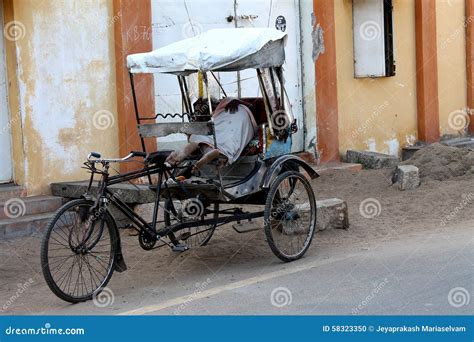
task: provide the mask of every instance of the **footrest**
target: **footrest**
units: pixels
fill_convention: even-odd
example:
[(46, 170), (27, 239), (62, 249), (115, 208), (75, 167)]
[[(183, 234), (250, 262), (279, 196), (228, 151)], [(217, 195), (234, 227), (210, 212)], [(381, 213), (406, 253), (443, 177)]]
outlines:
[(241, 223), (235, 224), (232, 226), (235, 231), (239, 233), (245, 233), (255, 231), (261, 229), (262, 229), (262, 225), (260, 223), (254, 222), (247, 222), (245, 223)]
[(172, 250), (175, 252), (183, 252), (188, 250), (190, 248), (187, 245), (183, 244), (176, 244), (178, 245), (173, 245)]
[[(167, 184), (167, 192), (174, 198), (178, 200), (184, 200), (195, 197), (202, 196), (210, 200), (220, 200), (224, 199), (223, 194), (222, 196), (220, 188), (213, 184)], [(156, 186), (150, 188), (156, 192)], [(166, 196), (164, 191), (162, 191), (162, 196)], [(164, 187), (161, 188), (164, 189)]]

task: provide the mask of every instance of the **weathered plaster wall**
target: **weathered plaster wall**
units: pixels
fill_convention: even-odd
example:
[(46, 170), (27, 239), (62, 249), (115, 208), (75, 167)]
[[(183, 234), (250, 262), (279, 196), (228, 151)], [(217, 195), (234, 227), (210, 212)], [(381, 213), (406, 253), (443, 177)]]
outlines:
[(316, 139), (316, 130), (317, 126), (316, 121), (316, 107), (315, 84), (315, 65), (312, 57), (313, 43), (312, 39), (313, 23), (313, 1), (299, 1), (300, 11), (301, 34), (302, 68), (303, 92), (303, 108), (305, 116), (305, 130), (306, 134), (305, 139), (305, 150), (314, 152)]
[[(17, 65), (16, 44), (14, 40), (5, 39), (5, 49), (6, 57), (8, 96), (10, 121), (10, 132), (12, 136), (12, 155), (14, 160), (13, 169), (14, 180), (19, 184), (25, 184), (24, 171), (24, 157), (21, 115), (19, 101), (19, 91), (17, 75)], [(13, 0), (3, 0), (4, 19), (4, 23), (10, 23), (14, 21), (13, 4)]]
[[(459, 132), (464, 125), (462, 118), (462, 112), (467, 106), (467, 92), (466, 57), (465, 53), (466, 49), (465, 22), (465, 0), (446, 0), (442, 1), (436, 1), (437, 25), (438, 65), (439, 110), (440, 118), (440, 130), (441, 134), (451, 134)], [(468, 19), (472, 22), (474, 18)]]
[[(19, 174), (24, 173), (16, 182), (26, 185), (29, 195), (48, 193), (50, 182), (84, 179), (87, 175), (80, 167), (89, 151), (101, 151), (103, 155), (114, 156), (118, 155), (118, 139), (116, 109), (114, 45), (112, 1), (104, 0), (45, 1), (25, 0), (11, 0), (14, 18), (24, 31), (22, 38), (16, 41), (17, 70), (10, 70), (9, 74), (16, 71), (19, 91), (17, 108), (21, 116), (21, 128), (22, 132), (21, 149), (23, 153), (15, 153), (14, 160), (17, 165), (24, 164)], [(14, 137), (14, 151), (18, 151), (19, 140)], [(16, 110), (13, 102), (12, 113)]]
[(415, 21), (414, 4), (413, 0), (397, 0), (393, 1), (394, 9), (395, 48), (397, 69), (395, 77), (372, 79), (354, 79), (353, 53), (352, 0), (335, 1), (337, 56), (339, 119), (340, 152), (344, 154), (347, 149), (369, 150), (393, 154), (398, 154), (399, 148), (414, 140), (416, 136), (417, 127), (416, 114), (416, 107)]

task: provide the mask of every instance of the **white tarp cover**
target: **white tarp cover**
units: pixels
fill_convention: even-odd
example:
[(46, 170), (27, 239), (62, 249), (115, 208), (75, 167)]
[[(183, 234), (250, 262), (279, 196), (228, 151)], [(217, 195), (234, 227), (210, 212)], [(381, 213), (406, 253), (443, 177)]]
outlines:
[(236, 71), (251, 68), (264, 68), (280, 66), (284, 63), (285, 55), (286, 34), (275, 29), (263, 28), (235, 28), (233, 29), (213, 29), (194, 37), (177, 42), (147, 53), (132, 54), (127, 57), (127, 66), (132, 73), (170, 73), (184, 75), (199, 71)]

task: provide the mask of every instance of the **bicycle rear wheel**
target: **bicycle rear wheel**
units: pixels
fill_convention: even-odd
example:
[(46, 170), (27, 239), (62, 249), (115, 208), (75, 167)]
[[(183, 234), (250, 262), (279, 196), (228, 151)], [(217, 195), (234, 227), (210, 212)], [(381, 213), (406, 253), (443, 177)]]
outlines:
[(43, 238), (41, 249), (41, 264), (44, 277), (51, 291), (61, 299), (73, 303), (89, 300), (101, 292), (109, 281), (113, 273), (117, 244), (117, 233), (113, 219), (105, 210), (99, 209), (94, 212), (92, 209), (94, 202), (83, 199), (79, 199), (67, 203), (60, 208), (49, 224)]
[(305, 176), (296, 171), (287, 171), (278, 176), (274, 181), (270, 188), (266, 203), (264, 215), (264, 225), (267, 241), (272, 251), (277, 257), (286, 262), (297, 260), (305, 254), (311, 244), (316, 228), (316, 214), (317, 209), (315, 196), (312, 188)]

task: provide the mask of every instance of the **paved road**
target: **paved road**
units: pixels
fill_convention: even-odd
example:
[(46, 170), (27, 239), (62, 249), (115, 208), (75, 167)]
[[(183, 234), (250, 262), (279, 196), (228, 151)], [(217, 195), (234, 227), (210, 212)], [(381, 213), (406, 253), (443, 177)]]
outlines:
[[(183, 274), (171, 277), (181, 284), (187, 284), (187, 287), (174, 285), (173, 280), (163, 283), (160, 287), (132, 285), (132, 279), (127, 286), (109, 285), (114, 293), (114, 303), (108, 306), (96, 308), (92, 302), (63, 306), (42, 313), (69, 314), (178, 314), (189, 315), (212, 314), (371, 314), (469, 314), (473, 313), (474, 277), (473, 269), (474, 251), (473, 245), (474, 229), (474, 220), (442, 229), (438, 227), (384, 240), (380, 239), (362, 244), (356, 240), (352, 246), (315, 245), (304, 259), (288, 264), (283, 264), (276, 261), (262, 263), (258, 257), (248, 265), (237, 262), (228, 264), (217, 271), (205, 272), (195, 265)], [(228, 255), (213, 255), (217, 259), (227, 259)]]
[[(237, 313), (253, 314), (257, 312), (263, 314), (409, 314), (415, 312), (422, 314), (431, 314), (442, 313), (449, 314), (472, 313), (473, 304), (457, 308), (449, 304), (448, 297), (450, 289), (459, 287), (467, 290), (469, 295), (473, 292), (473, 269), (474, 251), (472, 238), (474, 230), (463, 227), (467, 229), (455, 229), (430, 236), (428, 239), (421, 235), (414, 239), (394, 241), (350, 255), (333, 256), (325, 260), (314, 258), (303, 260), (282, 270), (250, 278), (235, 284), (229, 284), (199, 292), (199, 289), (192, 295), (162, 303), (155, 303), (128, 313), (138, 313), (171, 314), (175, 313), (194, 314), (232, 314)], [(459, 289), (458, 297), (462, 295), (463, 290)]]

